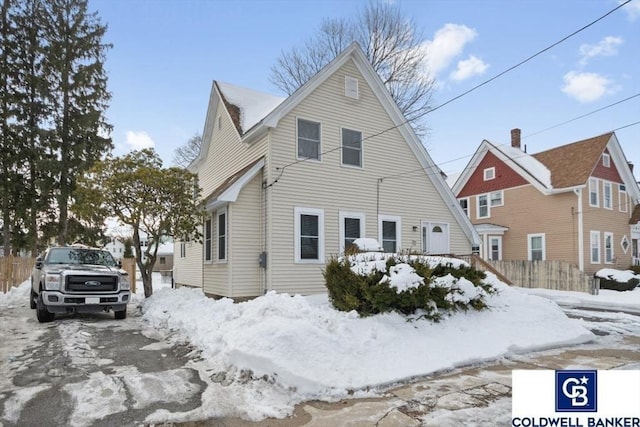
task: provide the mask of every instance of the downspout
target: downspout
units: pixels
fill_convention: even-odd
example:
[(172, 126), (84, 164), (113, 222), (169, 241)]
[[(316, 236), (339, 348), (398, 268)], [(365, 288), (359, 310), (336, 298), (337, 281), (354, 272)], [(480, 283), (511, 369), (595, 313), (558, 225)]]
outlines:
[(582, 195), (583, 193), (582, 188), (579, 188), (574, 191), (578, 197), (578, 208), (577, 212), (578, 218), (578, 228), (577, 232), (578, 236), (578, 264), (580, 271), (584, 271), (584, 229), (583, 218), (583, 204)]

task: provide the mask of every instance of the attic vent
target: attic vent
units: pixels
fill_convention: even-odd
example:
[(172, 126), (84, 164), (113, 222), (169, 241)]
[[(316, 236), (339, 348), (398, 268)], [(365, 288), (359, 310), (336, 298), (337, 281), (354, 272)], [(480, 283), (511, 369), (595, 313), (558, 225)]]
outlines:
[(358, 79), (352, 77), (346, 76), (345, 77), (345, 96), (355, 99), (359, 99), (358, 86)]

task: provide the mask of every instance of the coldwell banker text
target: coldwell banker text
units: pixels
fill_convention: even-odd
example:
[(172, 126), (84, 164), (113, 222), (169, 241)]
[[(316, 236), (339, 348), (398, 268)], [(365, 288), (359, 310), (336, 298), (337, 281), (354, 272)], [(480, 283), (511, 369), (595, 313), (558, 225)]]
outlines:
[(640, 427), (640, 417), (589, 417), (585, 418), (575, 417), (516, 417), (512, 419), (512, 427)]

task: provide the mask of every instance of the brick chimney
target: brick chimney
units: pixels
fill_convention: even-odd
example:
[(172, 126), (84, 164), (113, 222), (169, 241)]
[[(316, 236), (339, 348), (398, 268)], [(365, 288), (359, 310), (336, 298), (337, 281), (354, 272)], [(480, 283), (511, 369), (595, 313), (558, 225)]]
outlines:
[(515, 128), (511, 130), (511, 146), (515, 148), (521, 149), (521, 129), (517, 128)]

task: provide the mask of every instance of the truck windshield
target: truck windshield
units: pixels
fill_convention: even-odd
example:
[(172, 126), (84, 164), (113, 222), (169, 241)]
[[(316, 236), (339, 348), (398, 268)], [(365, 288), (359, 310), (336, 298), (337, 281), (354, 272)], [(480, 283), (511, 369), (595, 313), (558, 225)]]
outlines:
[(116, 263), (111, 254), (107, 251), (91, 249), (67, 248), (56, 248), (51, 250), (50, 251), (47, 258), (47, 264), (79, 264), (102, 265), (110, 267), (116, 266)]

